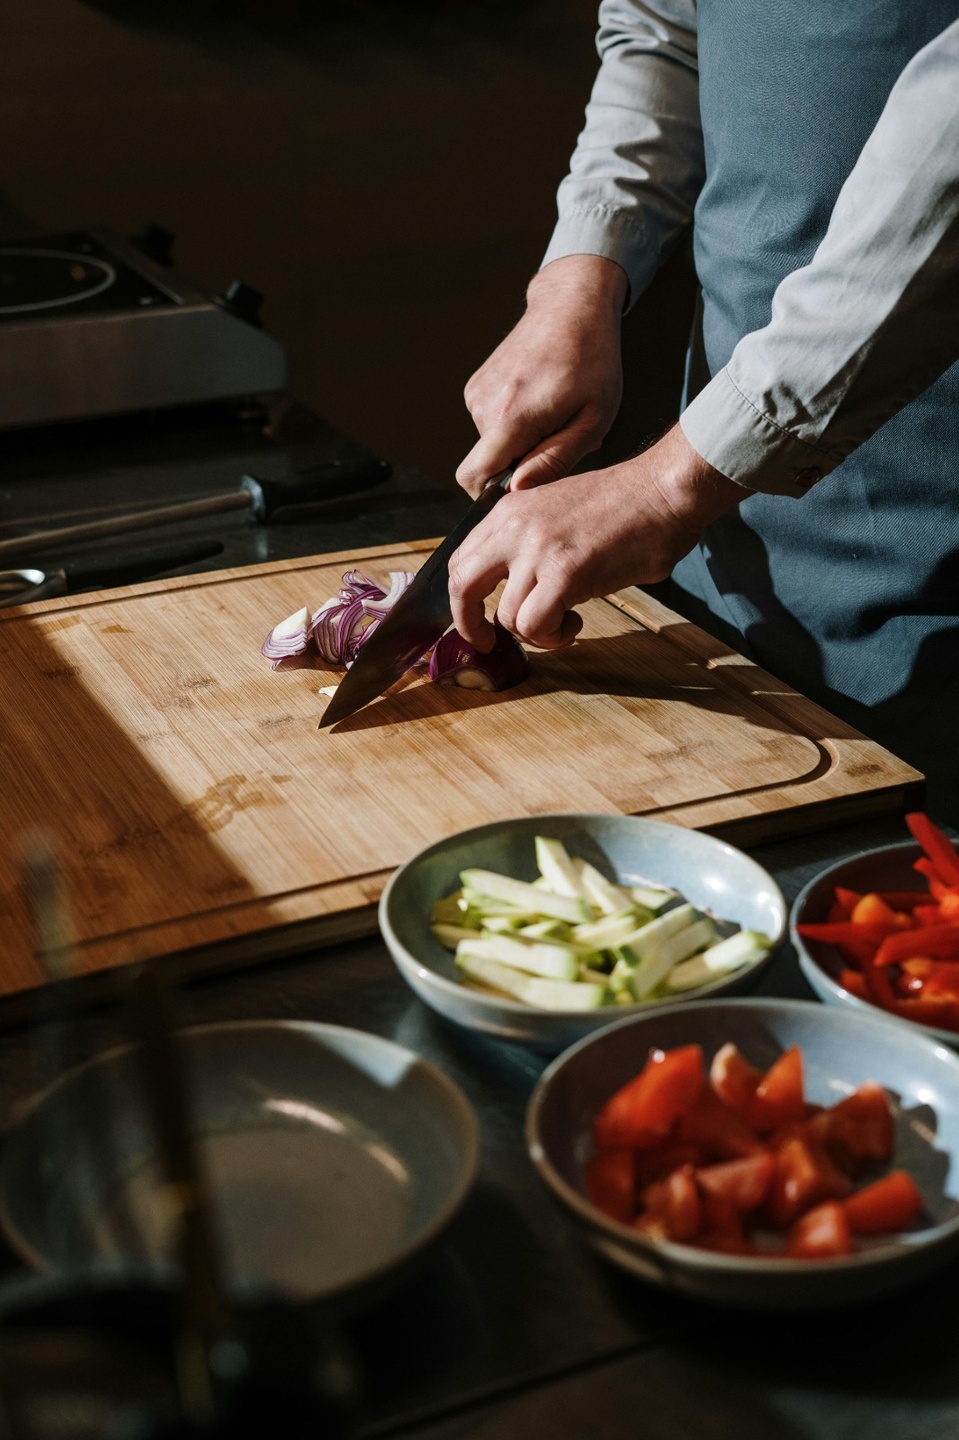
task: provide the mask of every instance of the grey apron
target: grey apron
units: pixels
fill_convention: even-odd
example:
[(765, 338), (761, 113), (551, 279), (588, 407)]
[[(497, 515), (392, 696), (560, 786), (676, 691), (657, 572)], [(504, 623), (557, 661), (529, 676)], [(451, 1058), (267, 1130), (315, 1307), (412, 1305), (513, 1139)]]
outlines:
[[(955, 365), (800, 501), (756, 495), (708, 529), (703, 544), (677, 567), (668, 598), (675, 607), (926, 772), (936, 813), (959, 818), (959, 368)], [(708, 177), (696, 209), (694, 243), (702, 297), (702, 354), (709, 375), (724, 367), (741, 336), (768, 323), (773, 292), (784, 275), (809, 261), (825, 231), (836, 197), (908, 59), (959, 14), (954, 0), (699, 0), (701, 105)]]

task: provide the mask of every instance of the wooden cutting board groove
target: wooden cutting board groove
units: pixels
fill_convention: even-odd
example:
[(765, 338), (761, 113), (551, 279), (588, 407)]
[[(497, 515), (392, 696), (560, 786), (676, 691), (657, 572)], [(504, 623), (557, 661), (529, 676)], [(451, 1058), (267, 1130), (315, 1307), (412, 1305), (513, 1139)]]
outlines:
[(922, 778), (915, 771), (637, 590), (585, 605), (583, 635), (571, 650), (534, 655), (532, 679), (502, 696), (457, 691), (411, 678), (332, 732), (316, 729), (325, 699), (316, 692), (339, 676), (323, 668), (271, 670), (258, 651), (270, 626), (305, 603), (314, 608), (337, 590), (343, 569), (356, 565), (383, 579), (391, 569), (416, 569), (435, 542), (419, 542), (162, 581), (0, 612), (0, 739), (4, 768), (4, 822), (0, 844), (0, 996), (28, 991), (42, 982), (19, 885), (19, 856), (24, 832), (39, 825), (52, 832), (61, 858), (78, 968), (91, 974), (155, 954), (178, 955), (188, 967), (228, 964), (337, 940), (375, 928), (375, 903), (392, 869), (425, 845), (458, 830), (507, 816), (564, 810), (639, 813), (717, 830), (737, 839), (761, 838), (902, 805)]

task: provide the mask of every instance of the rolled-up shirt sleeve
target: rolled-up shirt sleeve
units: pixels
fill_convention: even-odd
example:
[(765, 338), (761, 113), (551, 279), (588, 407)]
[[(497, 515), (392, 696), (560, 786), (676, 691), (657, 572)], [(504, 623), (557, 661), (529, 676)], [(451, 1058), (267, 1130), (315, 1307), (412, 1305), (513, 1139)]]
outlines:
[(959, 24), (958, 20), (914, 56), (897, 81), (877, 123), (837, 199), (827, 231), (810, 263), (786, 277), (775, 291), (769, 325), (742, 338), (726, 367), (717, 373), (680, 416), (681, 428), (694, 449), (724, 475), (750, 489), (801, 497), (959, 358)]
[(631, 304), (642, 292), (692, 221), (694, 205), (705, 175), (699, 109), (695, 0), (604, 0), (600, 7), (597, 46), (601, 62), (568, 174), (558, 190), (558, 221), (542, 265), (571, 254), (597, 254), (618, 262), (628, 275)]

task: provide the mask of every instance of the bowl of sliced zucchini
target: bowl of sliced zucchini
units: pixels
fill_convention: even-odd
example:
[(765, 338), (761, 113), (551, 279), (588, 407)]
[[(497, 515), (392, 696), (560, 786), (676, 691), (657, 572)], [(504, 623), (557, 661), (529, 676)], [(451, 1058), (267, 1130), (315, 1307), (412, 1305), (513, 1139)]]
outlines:
[(562, 814), (516, 818), (461, 832), (428, 847), (395, 872), (382, 895), (379, 913), (380, 929), (399, 971), (422, 1000), (451, 1021), (492, 1035), (556, 1051), (611, 1022), (662, 1004), (751, 989), (784, 936), (787, 915), (784, 897), (772, 877), (744, 852), (707, 834), (677, 825), (624, 815)]

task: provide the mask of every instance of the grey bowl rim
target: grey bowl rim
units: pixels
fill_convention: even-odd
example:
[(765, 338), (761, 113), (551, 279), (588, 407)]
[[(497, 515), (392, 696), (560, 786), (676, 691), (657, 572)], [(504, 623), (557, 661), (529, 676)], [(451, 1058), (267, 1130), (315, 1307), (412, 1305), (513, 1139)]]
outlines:
[(854, 995), (831, 976), (817, 960), (804, 939), (797, 931), (798, 917), (814, 888), (834, 874), (838, 874), (851, 864), (873, 858), (894, 856), (897, 852), (914, 853), (917, 857), (923, 853), (920, 845), (914, 840), (907, 839), (885, 845), (853, 852), (834, 862), (811, 878), (797, 895), (789, 911), (788, 927), (789, 939), (796, 952), (801, 970), (813, 989), (818, 983), (828, 990), (833, 998), (831, 1002), (863, 1015), (886, 1015), (890, 1021), (920, 1031), (930, 1038), (955, 1047), (959, 1046), (959, 1032), (950, 1031), (901, 1016), (888, 1014), (879, 1007)]
[[(950, 1221), (911, 1233), (894, 1244), (839, 1257), (824, 1259), (796, 1259), (772, 1256), (733, 1256), (671, 1241), (648, 1241), (632, 1228), (604, 1216), (586, 1197), (568, 1185), (553, 1167), (536, 1135), (536, 1124), (547, 1089), (560, 1068), (584, 1048), (607, 1041), (612, 1031), (643, 1022), (645, 1016), (632, 1016), (580, 1040), (556, 1057), (541, 1075), (527, 1102), (524, 1132), (528, 1157), (549, 1190), (577, 1219), (612, 1243), (646, 1257), (655, 1266), (664, 1259), (676, 1267), (698, 1271), (750, 1275), (769, 1274), (779, 1276), (804, 1275), (816, 1271), (834, 1273), (886, 1264), (946, 1243), (959, 1234), (959, 1209)], [(697, 1013), (724, 1008), (782, 1008), (810, 1013), (827, 1009), (817, 1001), (770, 997), (736, 997), (723, 1000), (704, 1001)], [(959, 1090), (959, 1055), (947, 1046), (919, 1033), (912, 1026), (915, 1043), (932, 1046), (955, 1071)], [(882, 1030), (895, 1023), (893, 1017), (884, 1018), (880, 1012), (863, 1017)], [(658, 1012), (688, 1013), (681, 1005), (664, 1007)], [(843, 1011), (828, 1006), (828, 1013), (841, 1016)]]
[[(365, 1042), (372, 1041), (403, 1055), (423, 1069), (440, 1092), (444, 1092), (457, 1112), (464, 1140), (464, 1161), (458, 1181), (444, 1205), (428, 1225), (393, 1257), (358, 1276), (322, 1291), (315, 1300), (330, 1303), (351, 1292), (371, 1286), (408, 1263), (431, 1245), (454, 1219), (475, 1187), (481, 1160), (481, 1139), (478, 1115), (461, 1088), (435, 1064), (409, 1048), (378, 1034), (331, 1022), (283, 1019), (251, 1019), (239, 1021), (223, 1021), (184, 1027), (177, 1032), (179, 1037), (192, 1038), (227, 1032), (288, 1031), (359, 1036)], [(124, 1042), (104, 1050), (57, 1076), (52, 1083), (31, 1095), (1, 1132), (4, 1139), (30, 1119), (41, 1106), (82, 1074), (132, 1052), (135, 1042)], [(13, 1249), (39, 1274), (58, 1274), (65, 1268), (35, 1250), (12, 1220), (7, 1209), (7, 1188), (3, 1179), (6, 1145), (0, 1148), (0, 1228)], [(146, 1271), (146, 1263), (136, 1256), (118, 1256), (92, 1260), (84, 1271), (109, 1278), (121, 1273), (135, 1276)], [(148, 1273), (156, 1276), (155, 1265)]]
[[(395, 887), (410, 869), (453, 841), (496, 830), (519, 821), (547, 822), (554, 818), (592, 820), (631, 820), (673, 831), (678, 830), (696, 834), (743, 857), (765, 876), (780, 904), (780, 925), (768, 951), (745, 967), (688, 993), (685, 998), (672, 1001), (644, 1001), (616, 1007), (616, 1017), (628, 1019), (673, 1005), (682, 1005), (721, 993), (727, 987), (766, 968), (784, 943), (788, 929), (789, 909), (781, 888), (772, 875), (747, 852), (705, 831), (643, 816), (611, 812), (554, 811), (541, 815), (517, 815), (454, 832), (425, 847), (395, 870), (383, 890), (378, 907), (378, 924), (393, 960), (402, 973), (404, 964), (441, 993), (462, 1002), (466, 995), (481, 1015), (499, 1009), (511, 1015), (526, 1017), (550, 1017), (572, 1020), (602, 1015), (607, 1007), (594, 1011), (559, 1009), (542, 1010), (505, 996), (486, 995), (480, 990), (473, 990), (447, 978), (415, 956), (399, 940), (389, 919), (388, 909)], [(403, 963), (397, 957), (396, 950), (402, 954)]]

